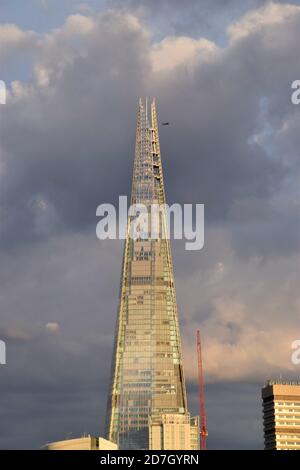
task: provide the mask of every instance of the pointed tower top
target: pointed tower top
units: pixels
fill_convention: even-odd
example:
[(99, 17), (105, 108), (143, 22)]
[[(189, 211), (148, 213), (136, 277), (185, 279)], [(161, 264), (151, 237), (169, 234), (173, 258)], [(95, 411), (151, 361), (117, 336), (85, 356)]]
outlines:
[[(167, 236), (148, 237), (143, 233), (141, 237), (133, 238), (128, 235), (125, 241), (118, 321), (116, 332), (113, 362), (111, 391), (109, 397), (107, 413), (107, 434), (110, 440), (118, 443), (119, 449), (152, 449), (150, 419), (152, 423), (159, 422), (164, 414), (176, 414), (180, 418), (188, 418), (188, 412), (181, 345), (170, 243)], [(155, 102), (154, 98), (151, 103), (151, 117), (146, 116), (147, 100), (145, 105), (139, 99), (132, 187), (131, 204), (143, 204), (148, 208), (158, 204), (163, 210), (161, 219), (162, 233), (167, 234), (166, 217), (164, 210), (165, 196)]]

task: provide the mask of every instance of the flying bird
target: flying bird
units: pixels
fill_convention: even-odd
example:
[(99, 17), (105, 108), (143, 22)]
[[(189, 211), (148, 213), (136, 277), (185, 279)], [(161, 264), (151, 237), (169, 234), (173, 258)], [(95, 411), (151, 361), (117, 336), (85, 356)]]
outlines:
[(162, 126), (168, 126), (171, 124), (168, 122), (162, 122)]

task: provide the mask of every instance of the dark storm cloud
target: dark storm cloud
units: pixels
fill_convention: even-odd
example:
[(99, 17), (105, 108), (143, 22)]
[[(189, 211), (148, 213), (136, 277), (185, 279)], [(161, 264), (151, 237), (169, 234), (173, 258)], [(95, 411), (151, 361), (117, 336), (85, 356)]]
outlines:
[[(0, 406), (1, 422), (7, 424), (0, 428), (0, 448), (33, 448), (37, 449), (49, 442), (66, 438), (66, 435), (79, 436), (86, 432), (98, 435), (104, 431), (103, 420), (105, 413), (110, 370), (107, 366), (111, 359), (111, 349), (105, 341), (97, 339), (97, 343), (83, 335), (72, 341), (61, 330), (60, 334), (50, 334), (41, 331), (26, 347), (8, 341), (8, 364), (1, 369), (1, 402)], [(24, 422), (30, 424), (24, 433)]]
[[(103, 245), (91, 235), (72, 236), (30, 247), (26, 252), (1, 256), (1, 278), (0, 301), (1, 321), (0, 338), (6, 342), (7, 364), (1, 367), (1, 394), (0, 413), (1, 417), (0, 436), (0, 448), (38, 448), (48, 442), (72, 436), (79, 436), (86, 432), (96, 435), (103, 434), (113, 341), (113, 334), (116, 318), (121, 255), (121, 242)], [(31, 424), (24, 434), (24, 423)]]
[[(110, 241), (106, 243), (98, 241), (93, 232), (81, 235), (69, 234), (64, 237), (52, 237), (49, 242), (29, 246), (26, 250), (10, 252), (6, 255), (1, 252), (1, 289), (3, 293), (0, 300), (1, 310), (1, 331), (8, 340), (26, 340), (27, 336), (34, 339), (35, 335), (49, 323), (56, 322), (73, 336), (77, 334), (85, 335), (89, 331), (96, 331), (96, 337), (100, 330), (111, 337), (116, 313), (120, 272), (120, 259), (123, 243)], [(89, 324), (95, 321), (96, 325)]]
[[(0, 410), (2, 422), (6, 422), (5, 427), (0, 427), (0, 449), (39, 449), (48, 442), (66, 438), (77, 437), (86, 433), (103, 435), (109, 374), (110, 350), (102, 340), (94, 343), (89, 339), (88, 344), (80, 337), (80, 345), (65, 338), (56, 336), (48, 337), (41, 333), (24, 354), (24, 349), (14, 346), (10, 348), (11, 367), (4, 370)], [(206, 386), (206, 405), (209, 427), (209, 436), (208, 445), (210, 449), (262, 448), (260, 384), (226, 383)], [(192, 414), (198, 414), (198, 391), (197, 384), (188, 382), (187, 386), (189, 397), (189, 406)], [(234, 422), (234, 426), (222, 426), (221, 423)], [(31, 423), (25, 433), (23, 423)], [(38, 363), (35, 356), (39, 357)]]
[[(74, 228), (81, 229), (95, 223), (95, 209), (100, 202), (116, 202), (118, 195), (129, 193), (132, 155), (134, 144), (134, 121), (127, 118), (134, 115), (137, 95), (147, 93), (159, 96), (159, 110), (161, 116), (171, 117), (171, 128), (162, 130), (162, 148), (167, 157), (165, 161), (167, 189), (171, 200), (186, 202), (204, 202), (207, 207), (206, 220), (228, 218), (234, 202), (256, 195), (259, 204), (264, 205), (274, 193), (280, 191), (282, 183), (295, 169), (286, 166), (282, 158), (270, 158), (266, 147), (254, 139), (270, 125), (275, 127), (275, 133), (292, 111), (290, 100), (290, 83), (297, 74), (298, 66), (296, 61), (299, 15), (290, 20), (289, 28), (284, 22), (275, 27), (266, 25), (267, 36), (259, 30), (231, 43), (225, 50), (215, 50), (210, 60), (205, 61), (195, 52), (190, 70), (184, 63), (175, 67), (152, 73), (149, 55), (152, 47), (144, 30), (133, 18), (111, 13), (99, 16), (97, 21), (80, 16), (68, 21), (62, 30), (40, 45), (40, 59), (36, 65), (39, 82), (46, 80), (47, 85), (23, 91), (23, 97), (15, 100), (2, 111), (0, 132), (2, 156), (1, 214), (4, 222), (1, 226), (2, 243), (6, 246), (22, 242), (42, 239), (56, 232)], [(176, 54), (176, 43), (169, 54)]]
[[(4, 244), (44, 236), (44, 220), (50, 210), (50, 226), (45, 228), (51, 230), (51, 222), (64, 225), (81, 227), (95, 220), (95, 210), (99, 203), (117, 200), (116, 186), (124, 193), (128, 192), (131, 169), (128, 163), (134, 140), (134, 122), (126, 117), (135, 113), (136, 95), (141, 88), (143, 65), (144, 37), (137, 27), (131, 26), (121, 16), (108, 14), (100, 21), (85, 45), (85, 39), (75, 34), (54, 38), (54, 46), (44, 44), (42, 60), (53, 62), (45, 64), (46, 71), (50, 67), (50, 91), (38, 90), (2, 110), (0, 137), (5, 176), (2, 187), (2, 218), (6, 222), (1, 226)], [(62, 63), (72, 51), (71, 43), (78, 40), (78, 48), (73, 59), (61, 71), (59, 55)], [(114, 139), (108, 138), (113, 129)], [(22, 226), (22, 233), (15, 229)], [(80, 43), (84, 50), (80, 51)], [(41, 215), (40, 225), (38, 219)]]
[[(206, 411), (208, 423), (208, 436), (207, 443), (209, 450), (232, 449), (236, 450), (257, 449), (263, 449), (262, 409), (261, 404), (261, 389), (262, 383), (256, 383), (250, 384), (238, 382), (226, 383), (216, 385), (212, 384), (206, 385), (205, 390)], [(199, 391), (196, 383), (188, 383), (187, 388), (190, 396), (189, 405), (194, 415), (199, 414)], [(236, 440), (236, 435), (240, 435), (240, 441)], [(220, 423), (226, 423), (226, 426), (220, 426)], [(234, 426), (227, 424), (234, 423)], [(218, 419), (213, 418), (218, 415)]]
[[(235, 224), (237, 236), (239, 229), (236, 225), (240, 221), (242, 230), (253, 232), (252, 247), (264, 254), (271, 251), (297, 250), (299, 246), (298, 229), (299, 225), (299, 206), (296, 202), (294, 191), (299, 173), (299, 153), (295, 144), (298, 134), (296, 129), (299, 111), (290, 102), (290, 85), (299, 72), (299, 61), (294, 60), (297, 55), (297, 33), (299, 26), (299, 14), (294, 20), (290, 18), (288, 28), (285, 22), (274, 27), (266, 25), (263, 30), (257, 29), (239, 40), (233, 40), (230, 47), (216, 53), (216, 59), (195, 67), (192, 71), (180, 67), (172, 77), (162, 74), (158, 95), (163, 96), (162, 114), (173, 116), (172, 126), (167, 135), (162, 133), (162, 146), (168, 156), (172, 155), (172, 161), (166, 158), (168, 192), (171, 200), (202, 202), (206, 204), (206, 220), (225, 220)], [(283, 133), (284, 124), (290, 121), (289, 130)], [(245, 244), (249, 249), (249, 236), (244, 238)], [(284, 228), (289, 226), (291, 230), (284, 234)], [(175, 140), (180, 129), (180, 141)], [(177, 181), (177, 185), (170, 185), (169, 181)], [(257, 222), (264, 217), (264, 224)]]

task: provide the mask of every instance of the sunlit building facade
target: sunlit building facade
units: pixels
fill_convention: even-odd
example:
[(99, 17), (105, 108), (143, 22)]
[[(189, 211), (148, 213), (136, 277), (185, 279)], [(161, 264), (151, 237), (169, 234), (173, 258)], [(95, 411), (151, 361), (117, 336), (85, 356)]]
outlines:
[(84, 436), (79, 438), (67, 439), (60, 441), (49, 443), (45, 446), (45, 450), (63, 451), (86, 450), (117, 450), (117, 446), (116, 444), (105, 439), (100, 437), (96, 437), (88, 435), (89, 436)]
[[(162, 212), (160, 219), (160, 233), (155, 237), (148, 235), (142, 227), (135, 239), (128, 235), (125, 243), (121, 284), (119, 310), (116, 330), (112, 372), (111, 389), (108, 402), (107, 427), (107, 438), (117, 443), (120, 449), (149, 449), (149, 423), (164, 414), (173, 414), (188, 415), (185, 382), (183, 369), (181, 343), (178, 320), (172, 261), (169, 240), (165, 235), (167, 230), (165, 216)], [(140, 101), (138, 109), (135, 154), (132, 185), (131, 204), (143, 204), (150, 211), (152, 204), (165, 204), (165, 195), (155, 102), (151, 103), (151, 117), (149, 121), (147, 105)], [(133, 221), (133, 217), (129, 216), (128, 227)], [(150, 215), (149, 227), (152, 221)]]
[(199, 450), (200, 446), (199, 437), (199, 421), (198, 417), (190, 418), (189, 414), (184, 415), (176, 413), (178, 414), (164, 414), (150, 422), (149, 437), (149, 450)]
[(262, 389), (263, 409), (264, 438), (265, 450), (300, 450), (300, 382), (268, 381)]

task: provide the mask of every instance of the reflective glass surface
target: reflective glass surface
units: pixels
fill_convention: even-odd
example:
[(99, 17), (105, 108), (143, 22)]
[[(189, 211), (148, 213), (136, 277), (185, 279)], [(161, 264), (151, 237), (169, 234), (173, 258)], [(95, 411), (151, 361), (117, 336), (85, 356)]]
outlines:
[[(148, 429), (149, 419), (164, 413), (187, 413), (185, 384), (182, 363), (182, 357), (171, 254), (169, 240), (161, 236), (154, 239), (147, 238), (141, 230), (141, 236), (134, 240), (128, 237), (125, 243), (121, 283), (119, 311), (116, 330), (114, 354), (113, 360), (111, 389), (108, 402), (107, 427), (108, 439), (118, 443), (120, 449), (147, 449), (149, 445)], [(138, 111), (135, 155), (132, 188), (131, 203), (142, 203), (150, 209), (152, 203), (165, 204), (165, 199), (155, 103), (151, 104), (151, 124), (149, 124), (146, 107), (140, 102)], [(166, 231), (164, 214), (161, 214), (161, 234)]]

